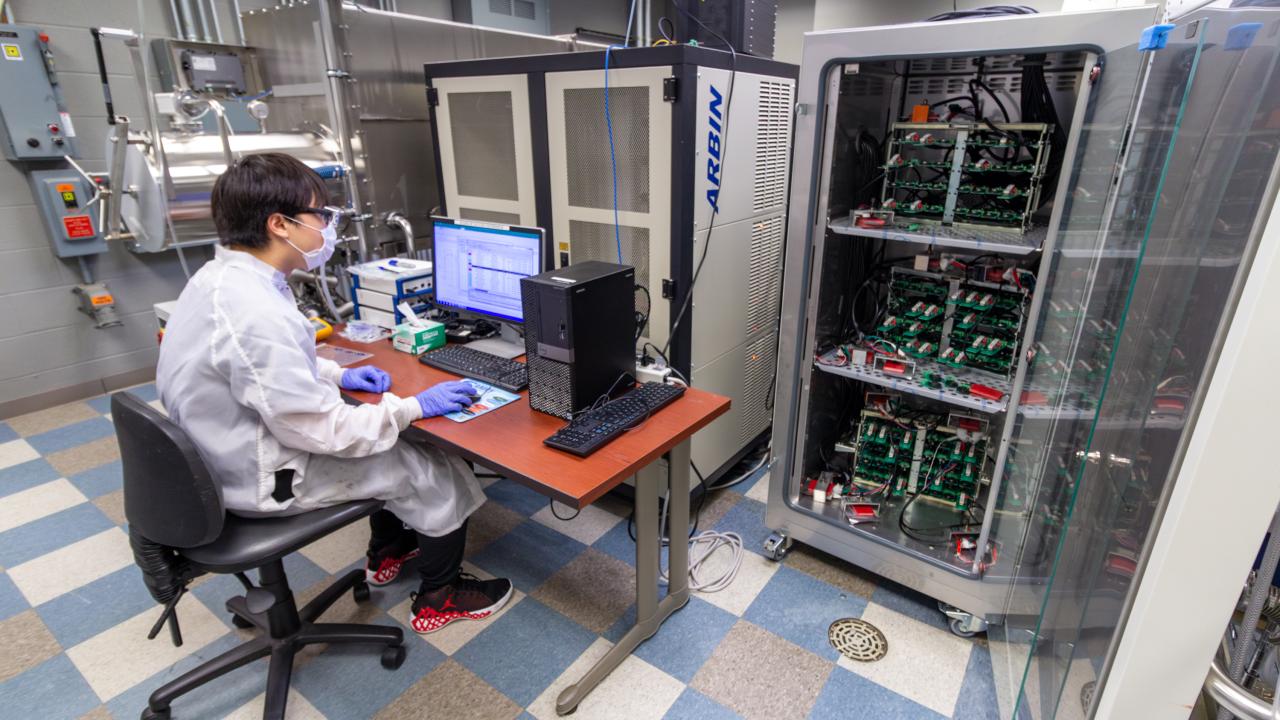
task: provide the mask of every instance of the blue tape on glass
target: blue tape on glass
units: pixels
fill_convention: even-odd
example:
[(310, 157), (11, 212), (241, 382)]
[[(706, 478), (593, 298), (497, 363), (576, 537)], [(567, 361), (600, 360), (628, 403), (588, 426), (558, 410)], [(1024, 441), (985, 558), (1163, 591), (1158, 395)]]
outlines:
[(1230, 51), (1246, 49), (1252, 45), (1258, 32), (1263, 27), (1261, 22), (1247, 22), (1235, 25), (1228, 30), (1223, 49)]
[(1150, 51), (1162, 49), (1166, 47), (1169, 33), (1176, 25), (1167, 24), (1157, 24), (1147, 28), (1142, 31), (1138, 45), (1138, 51)]

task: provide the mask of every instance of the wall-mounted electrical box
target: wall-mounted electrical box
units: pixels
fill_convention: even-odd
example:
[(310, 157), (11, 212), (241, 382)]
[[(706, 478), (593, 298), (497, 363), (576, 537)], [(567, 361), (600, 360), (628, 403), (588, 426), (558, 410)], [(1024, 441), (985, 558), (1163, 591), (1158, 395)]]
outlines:
[(77, 173), (69, 170), (39, 170), (29, 173), (29, 180), (34, 198), (44, 220), (58, 257), (74, 257), (101, 253), (107, 251), (107, 245), (98, 228), (98, 205), (89, 206), (88, 201), (93, 197), (95, 190), (89, 182)]
[(48, 45), (48, 36), (35, 27), (4, 24), (0, 29), (0, 89), (0, 134), (6, 158), (17, 161), (55, 160), (75, 155), (75, 131), (62, 99), (52, 54)]

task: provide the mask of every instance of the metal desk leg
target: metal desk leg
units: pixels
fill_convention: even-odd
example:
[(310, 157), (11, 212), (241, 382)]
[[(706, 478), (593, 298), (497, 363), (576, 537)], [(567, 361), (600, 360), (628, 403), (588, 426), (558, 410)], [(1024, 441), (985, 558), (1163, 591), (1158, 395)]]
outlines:
[[(669, 555), (669, 574), (672, 579), (667, 596), (658, 602), (661, 527), (657, 509), (658, 490), (662, 483), (656, 462), (643, 470), (637, 478), (635, 498), (637, 622), (577, 683), (566, 688), (557, 698), (556, 711), (561, 716), (574, 711), (582, 700), (642, 642), (655, 634), (666, 618), (686, 604), (689, 598), (688, 579), (688, 544), (683, 542), (673, 543)], [(671, 486), (669, 516), (674, 535), (680, 536), (689, 524), (689, 487), (690, 447), (687, 440), (669, 453)]]

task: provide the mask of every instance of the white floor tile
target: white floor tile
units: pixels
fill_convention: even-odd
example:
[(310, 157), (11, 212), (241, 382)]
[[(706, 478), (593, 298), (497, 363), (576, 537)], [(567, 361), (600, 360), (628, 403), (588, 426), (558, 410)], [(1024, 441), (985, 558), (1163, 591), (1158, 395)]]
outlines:
[(409, 625), (412, 603), (411, 598), (406, 600), (388, 611), (392, 618), (405, 626), (407, 636), (416, 636), (450, 657), (527, 596), (522, 592), (515, 590), (511, 598), (503, 609), (493, 616), (480, 621), (461, 620), (453, 622), (441, 630), (425, 635), (418, 635)]
[(162, 414), (167, 415), (167, 411), (160, 400), (156, 399), (148, 403), (150, 406)]
[(84, 502), (88, 499), (68, 480), (62, 478), (0, 498), (0, 533), (79, 504)]
[(953, 712), (962, 685), (973, 643), (874, 603), (870, 603), (861, 617), (880, 629), (888, 641), (889, 653), (877, 662), (865, 663), (851, 660), (842, 656), (838, 661), (839, 665), (890, 690), (948, 717)]
[[(545, 506), (533, 515), (531, 519), (587, 545), (592, 545), (601, 537), (624, 519), (617, 515), (596, 505), (589, 505), (581, 510), (572, 520), (563, 521), (553, 516), (551, 506)], [(569, 517), (574, 515), (574, 509), (557, 503), (554, 511), (561, 517)]]
[(111, 573), (132, 563), (133, 559), (127, 536), (120, 528), (114, 527), (9, 569), (7, 573), (32, 606), (36, 606)]
[(17, 439), (0, 444), (0, 469), (2, 469), (33, 460), (39, 457), (39, 453), (23, 439)]
[(368, 548), (370, 529), (367, 522), (362, 521), (351, 524), (314, 542), (301, 550), (302, 554), (330, 574), (336, 574), (349, 566), (354, 562), (363, 558)]
[[(683, 683), (631, 654), (586, 697), (573, 715), (574, 720), (658, 720), (664, 716), (685, 688)], [(540, 720), (559, 720), (555, 710), (556, 700), (563, 689), (578, 681), (599, 658), (603, 657), (612, 645), (602, 637), (598, 639), (554, 682), (529, 706), (528, 712)]]
[(770, 478), (770, 473), (766, 472), (765, 476), (760, 478), (745, 495), (745, 497), (767, 504), (768, 500), (768, 490)]
[(153, 607), (114, 627), (67, 650), (66, 654), (101, 700), (107, 701), (201, 649), (228, 632), (226, 626), (202, 603), (191, 598), (177, 606), (184, 642), (181, 647), (174, 647), (167, 639), (167, 631), (153, 641), (147, 639), (146, 635), (161, 609)]
[[(295, 690), (291, 688), (289, 694), (286, 713), (289, 720), (326, 720), (326, 716), (317, 709), (302, 695)], [(226, 716), (223, 720), (258, 720), (262, 717), (265, 700), (265, 692)]]
[[(752, 552), (744, 550), (742, 564), (735, 579), (726, 589), (712, 593), (695, 592), (698, 597), (740, 617), (755, 599), (781, 565)], [(703, 576), (712, 578), (720, 576), (728, 565), (729, 557), (728, 551), (720, 550), (708, 560), (704, 567)]]

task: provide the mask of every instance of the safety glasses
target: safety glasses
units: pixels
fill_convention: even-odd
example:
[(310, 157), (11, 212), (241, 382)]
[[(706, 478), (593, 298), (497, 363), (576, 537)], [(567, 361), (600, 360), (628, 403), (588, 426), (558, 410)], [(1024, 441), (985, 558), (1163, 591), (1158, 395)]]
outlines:
[(334, 224), (339, 216), (342, 214), (342, 210), (335, 207), (315, 208), (309, 207), (305, 207), (299, 212), (313, 214), (320, 218), (326, 226)]

